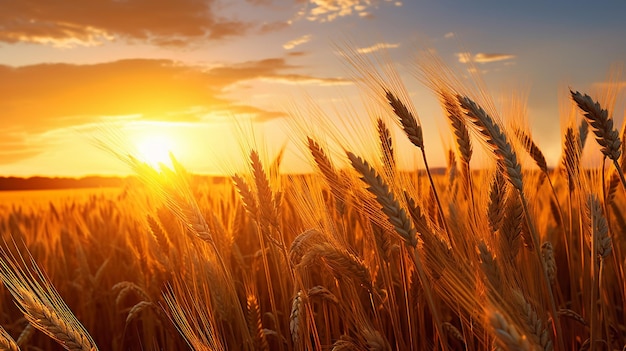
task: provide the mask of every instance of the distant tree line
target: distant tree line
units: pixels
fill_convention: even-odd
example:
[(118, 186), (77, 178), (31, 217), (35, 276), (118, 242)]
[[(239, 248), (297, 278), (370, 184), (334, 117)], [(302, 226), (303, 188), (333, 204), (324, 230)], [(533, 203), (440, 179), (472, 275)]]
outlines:
[(17, 177), (0, 177), (0, 191), (15, 190), (33, 190), (56, 189), (87, 188), (121, 187), (124, 182), (124, 178), (116, 177), (110, 177), (94, 176), (79, 178), (55, 177), (56, 178), (42, 177), (38, 176), (36, 177), (23, 178)]

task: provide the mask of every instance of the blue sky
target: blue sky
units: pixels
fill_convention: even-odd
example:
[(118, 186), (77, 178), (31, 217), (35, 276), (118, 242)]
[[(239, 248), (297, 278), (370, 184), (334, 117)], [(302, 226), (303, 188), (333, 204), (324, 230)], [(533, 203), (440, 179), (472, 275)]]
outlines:
[[(611, 66), (626, 60), (626, 2), (468, 1), (259, 0), (217, 1), (130, 0), (58, 1), (52, 4), (45, 0), (8, 0), (0, 4), (0, 101), (3, 139), (0, 143), (0, 174), (6, 175), (74, 175), (124, 173), (124, 168), (90, 145), (90, 133), (103, 124), (118, 124), (133, 141), (168, 137), (172, 150), (193, 172), (218, 173), (225, 170), (225, 149), (241, 150), (229, 121), (242, 118), (266, 131), (267, 149), (274, 150), (287, 142), (291, 150), (297, 145), (284, 126), (292, 118), (287, 109), (300, 99), (312, 98), (327, 111), (355, 110), (357, 119), (364, 94), (349, 83), (350, 71), (336, 51), (350, 41), (353, 50), (366, 49), (371, 57), (385, 53), (395, 62), (424, 126), (429, 156), (435, 166), (445, 166), (443, 146), (451, 140), (433, 94), (415, 78), (417, 52), (433, 47), (447, 64), (456, 67), (462, 75), (468, 69), (460, 62), (471, 57), (494, 97), (512, 89), (526, 92), (533, 136), (553, 166), (558, 161), (561, 143), (559, 109), (569, 88), (591, 92), (608, 76)], [(292, 150), (287, 170), (300, 171), (299, 154)], [(615, 120), (622, 121), (624, 106), (616, 104)]]

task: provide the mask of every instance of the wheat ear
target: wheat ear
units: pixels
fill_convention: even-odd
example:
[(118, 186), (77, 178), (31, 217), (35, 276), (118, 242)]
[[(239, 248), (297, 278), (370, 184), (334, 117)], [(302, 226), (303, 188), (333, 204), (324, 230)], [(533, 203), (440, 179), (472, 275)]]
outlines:
[(392, 92), (386, 90), (386, 97), (395, 114), (398, 118), (405, 133), (411, 142), (420, 149), (424, 148), (422, 129), (417, 120), (402, 101), (395, 96)]
[(476, 127), (481, 136), (496, 155), (498, 163), (512, 186), (519, 191), (523, 193), (523, 185), (521, 168), (514, 150), (505, 135), (500, 128), (484, 109), (467, 97), (458, 95), (457, 98), (461, 106), (465, 111), (466, 115), (469, 119)]
[[(9, 290), (26, 319), (36, 328), (56, 341), (68, 351), (88, 351), (97, 350), (97, 347), (89, 334), (67, 306), (54, 287), (48, 281), (31, 256), (30, 265), (29, 268), (20, 254), (17, 259), (13, 254), (8, 254), (4, 249), (0, 249), (0, 275), (5, 286)], [(17, 262), (21, 260), (22, 266)]]
[(416, 231), (413, 227), (410, 220), (405, 211), (400, 205), (386, 183), (373, 167), (370, 166), (368, 162), (348, 151), (347, 155), (350, 160), (352, 165), (361, 175), (361, 180), (368, 185), (367, 190), (375, 196), (377, 201), (380, 205), (383, 212), (387, 217), (388, 221), (393, 225), (396, 231), (407, 244), (413, 247), (417, 245)]
[(0, 350), (7, 351), (20, 351), (20, 349), (16, 342), (4, 328), (0, 326)]
[(394, 170), (396, 164), (393, 146), (393, 142), (390, 131), (383, 120), (379, 117), (377, 120), (377, 129), (381, 148), (382, 154), (382, 160), (385, 165), (388, 169), (390, 173)]
[[(504, 172), (509, 182), (518, 192), (530, 233), (532, 248), (539, 246), (539, 240), (538, 235), (533, 225), (525, 196), (524, 195), (521, 167), (517, 160), (517, 157), (505, 134), (483, 108), (467, 97), (458, 95), (457, 98), (462, 108), (465, 110), (468, 117), (477, 128), (484, 140), (496, 154), (499, 166)], [(544, 260), (539, 250), (535, 250), (538, 261), (542, 268), (546, 289), (550, 298), (550, 305), (554, 319), (556, 329), (560, 348), (564, 348), (562, 337), (560, 322), (557, 313), (556, 303), (552, 291)]]
[(532, 347), (527, 337), (519, 332), (516, 327), (509, 322), (503, 315), (496, 311), (488, 311), (487, 317), (490, 325), (493, 328), (497, 343), (505, 350), (518, 351), (531, 351)]
[(337, 211), (339, 215), (343, 215), (346, 209), (345, 200), (343, 194), (345, 191), (342, 180), (337, 173), (330, 159), (319, 144), (314, 140), (307, 136), (308, 147), (316, 165), (324, 177), (334, 197)]
[(268, 342), (266, 336), (263, 332), (263, 327), (261, 318), (262, 316), (257, 296), (253, 293), (249, 293), (246, 300), (247, 306), (247, 318), (248, 326), (250, 333), (254, 339), (255, 350), (261, 350), (265, 351), (269, 350)]
[[(420, 281), (424, 289), (429, 306), (437, 329), (442, 336), (446, 334), (442, 327), (438, 311), (433, 299), (432, 293), (427, 279), (417, 247), (416, 231), (413, 226), (406, 212), (400, 205), (393, 193), (389, 190), (389, 186), (385, 183), (381, 177), (366, 161), (350, 152), (346, 152), (353, 166), (361, 175), (361, 180), (368, 185), (368, 191), (375, 195), (378, 202), (382, 207), (382, 211), (404, 241), (413, 248), (414, 254), (412, 257), (419, 275)], [(441, 340), (442, 347), (445, 349), (445, 341)]]
[(422, 129), (414, 115), (409, 110), (403, 102), (390, 91), (386, 90), (385, 93), (388, 101), (394, 112), (399, 119), (405, 133), (410, 141), (421, 150), (422, 157), (432, 191), (434, 195), (437, 206), (448, 240), (454, 248), (455, 247), (453, 239), (449, 232), (447, 223), (438, 193), (429, 167), (423, 142), (423, 134)]
[(582, 95), (579, 91), (574, 92), (570, 90), (571, 95), (573, 100), (584, 113), (584, 117), (591, 127), (596, 136), (596, 140), (601, 147), (602, 153), (607, 157), (612, 160), (624, 187), (626, 190), (626, 181), (622, 170), (618, 162), (621, 154), (621, 142), (619, 136), (619, 132), (613, 127), (613, 118), (609, 117), (608, 110), (602, 108), (599, 102), (595, 101), (587, 94)]

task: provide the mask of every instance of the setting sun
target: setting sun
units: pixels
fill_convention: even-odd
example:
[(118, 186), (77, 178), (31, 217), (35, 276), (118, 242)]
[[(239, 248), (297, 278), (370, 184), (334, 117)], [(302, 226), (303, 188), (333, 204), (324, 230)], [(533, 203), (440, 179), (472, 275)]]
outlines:
[(158, 168), (161, 163), (167, 166), (171, 166), (170, 155), (169, 157), (170, 152), (173, 152), (173, 144), (172, 139), (164, 135), (158, 135), (148, 135), (144, 137), (138, 138), (136, 146), (141, 160), (148, 163), (154, 168)]

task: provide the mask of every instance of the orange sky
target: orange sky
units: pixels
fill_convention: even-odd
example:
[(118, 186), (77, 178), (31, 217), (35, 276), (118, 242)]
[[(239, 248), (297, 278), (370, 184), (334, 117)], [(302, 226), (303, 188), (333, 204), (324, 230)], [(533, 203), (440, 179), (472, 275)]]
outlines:
[(493, 0), (472, 7), (455, 1), (275, 0), (200, 1), (190, 0), (57, 0), (7, 0), (0, 3), (0, 131), (0, 175), (36, 175), (69, 176), (128, 173), (123, 165), (92, 145), (93, 136), (103, 127), (120, 129), (140, 150), (147, 139), (166, 136), (173, 152), (191, 171), (203, 173), (229, 172), (243, 155), (237, 123), (252, 123), (271, 154), (287, 143), (286, 171), (305, 171), (288, 125), (295, 118), (288, 110), (300, 101), (314, 101), (333, 119), (362, 115), (363, 94), (351, 83), (349, 71), (336, 50), (348, 39), (355, 43), (352, 48), (366, 56), (385, 52), (395, 61), (424, 125), (428, 153), (434, 167), (446, 164), (442, 145), (449, 141), (440, 109), (431, 93), (414, 78), (414, 54), (428, 42), (450, 64), (475, 63), (494, 95), (510, 87), (529, 90), (529, 110), (535, 138), (554, 165), (560, 149), (558, 107), (564, 86), (586, 91), (605, 78), (611, 64), (626, 59), (626, 26), (618, 13), (625, 13), (623, 4), (616, 2), (596, 10), (530, 1), (524, 6), (507, 7)]

